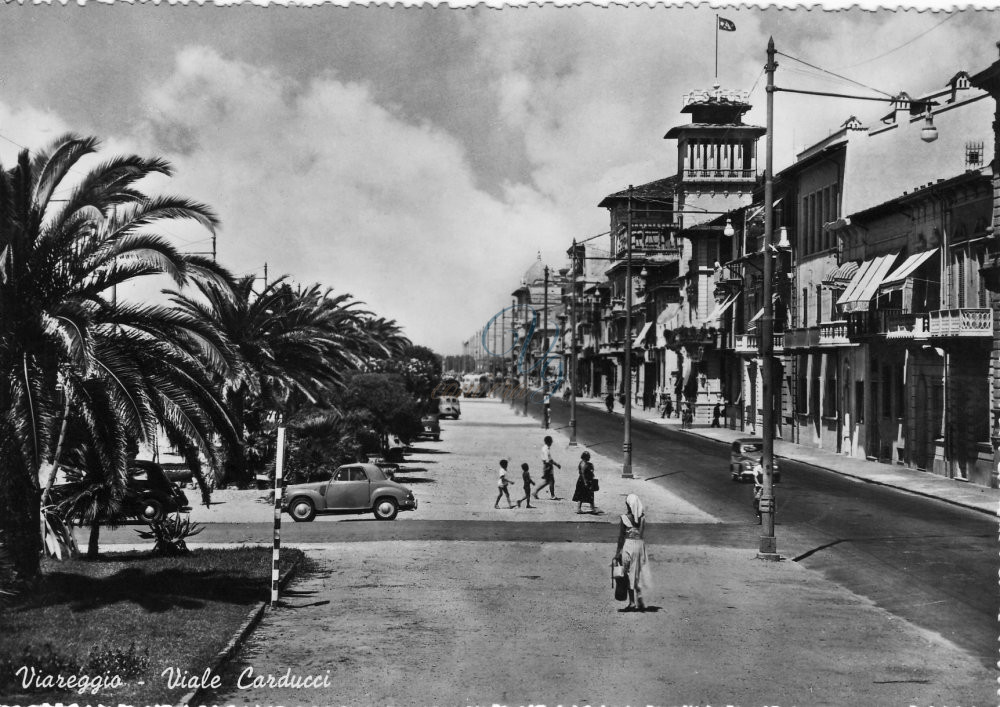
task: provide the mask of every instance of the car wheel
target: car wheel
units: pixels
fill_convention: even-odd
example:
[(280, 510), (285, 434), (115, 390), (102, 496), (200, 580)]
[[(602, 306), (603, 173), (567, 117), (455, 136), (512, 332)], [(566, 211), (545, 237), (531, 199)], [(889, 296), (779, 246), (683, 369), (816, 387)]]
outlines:
[(377, 500), (374, 506), (373, 511), (377, 520), (392, 520), (396, 518), (398, 511), (398, 506), (395, 500), (389, 497), (384, 497)]
[(440, 441), (440, 434), (435, 434), (433, 437), (434, 441)]
[(149, 522), (158, 522), (163, 520), (166, 515), (164, 504), (160, 500), (153, 498), (147, 498), (142, 501), (143, 506), (141, 513), (142, 520)]
[(309, 522), (313, 520), (315, 516), (315, 509), (311, 501), (302, 497), (293, 501), (287, 510), (295, 522)]

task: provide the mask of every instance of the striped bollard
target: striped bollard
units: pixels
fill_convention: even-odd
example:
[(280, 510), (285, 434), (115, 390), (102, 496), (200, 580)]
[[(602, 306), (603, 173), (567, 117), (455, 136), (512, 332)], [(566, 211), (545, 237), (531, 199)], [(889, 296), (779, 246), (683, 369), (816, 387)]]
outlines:
[(283, 494), (283, 486), (282, 482), (283, 472), (285, 427), (279, 426), (277, 430), (277, 446), (274, 488), (274, 520), (272, 565), (272, 579), (270, 605), (272, 609), (277, 606), (279, 595), (281, 510)]

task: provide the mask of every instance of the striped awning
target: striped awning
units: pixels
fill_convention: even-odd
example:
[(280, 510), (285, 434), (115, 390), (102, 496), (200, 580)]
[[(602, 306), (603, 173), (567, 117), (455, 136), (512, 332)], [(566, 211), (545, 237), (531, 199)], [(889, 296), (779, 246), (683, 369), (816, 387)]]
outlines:
[(915, 273), (917, 269), (937, 253), (938, 249), (936, 248), (931, 250), (911, 255), (897, 268), (884, 279), (881, 284), (879, 290), (887, 292), (902, 288), (907, 278), (911, 277)]
[(711, 321), (719, 319), (735, 302), (741, 293), (739, 292), (726, 298), (723, 302), (718, 304), (714, 310), (709, 314), (705, 321)]
[(633, 342), (633, 347), (642, 347), (646, 346), (646, 338), (652, 326), (652, 322), (646, 322)]
[(854, 276), (842, 296), (838, 299), (837, 304), (844, 313), (867, 311), (871, 300), (882, 283), (895, 261), (899, 253), (891, 253), (865, 261)]
[(830, 286), (844, 285), (849, 283), (857, 272), (859, 268), (858, 262), (848, 261), (840, 265), (825, 276), (823, 280), (823, 284)]

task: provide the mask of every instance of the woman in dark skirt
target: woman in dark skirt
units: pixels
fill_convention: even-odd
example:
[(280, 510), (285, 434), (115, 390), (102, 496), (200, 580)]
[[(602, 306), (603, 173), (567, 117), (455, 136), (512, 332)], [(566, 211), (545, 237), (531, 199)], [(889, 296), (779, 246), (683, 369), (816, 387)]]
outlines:
[(590, 461), (590, 453), (585, 451), (581, 456), (581, 460), (578, 467), (578, 477), (574, 494), (572, 500), (577, 502), (577, 513), (583, 513), (581, 504), (586, 503), (590, 505), (590, 512), (595, 514), (596, 510), (594, 503), (594, 482), (595, 478), (593, 465)]

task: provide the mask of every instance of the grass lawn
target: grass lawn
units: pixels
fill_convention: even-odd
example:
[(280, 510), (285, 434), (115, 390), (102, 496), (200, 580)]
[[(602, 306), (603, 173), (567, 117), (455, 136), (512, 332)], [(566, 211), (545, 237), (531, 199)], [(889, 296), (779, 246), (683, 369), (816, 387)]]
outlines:
[[(137, 705), (173, 703), (189, 689), (184, 687), (169, 688), (163, 671), (171, 667), (200, 676), (246, 618), (254, 603), (269, 598), (271, 575), (271, 548), (252, 547), (236, 549), (198, 549), (183, 557), (161, 558), (138, 552), (104, 555), (100, 560), (44, 561), (42, 586), (28, 604), (0, 611), (0, 703), (77, 702), (81, 704), (132, 704)], [(123, 683), (120, 687), (102, 686), (96, 695), (88, 690), (82, 694), (73, 689), (23, 690), (21, 677), (10, 674), (24, 664), (24, 649), (45, 657), (32, 660), (39, 672), (97, 676), (119, 674)], [(294, 549), (282, 550), (283, 572), (302, 552)], [(126, 653), (125, 660), (115, 661), (115, 653)], [(56, 660), (44, 645), (51, 644)], [(104, 659), (91, 661), (96, 652)]]

